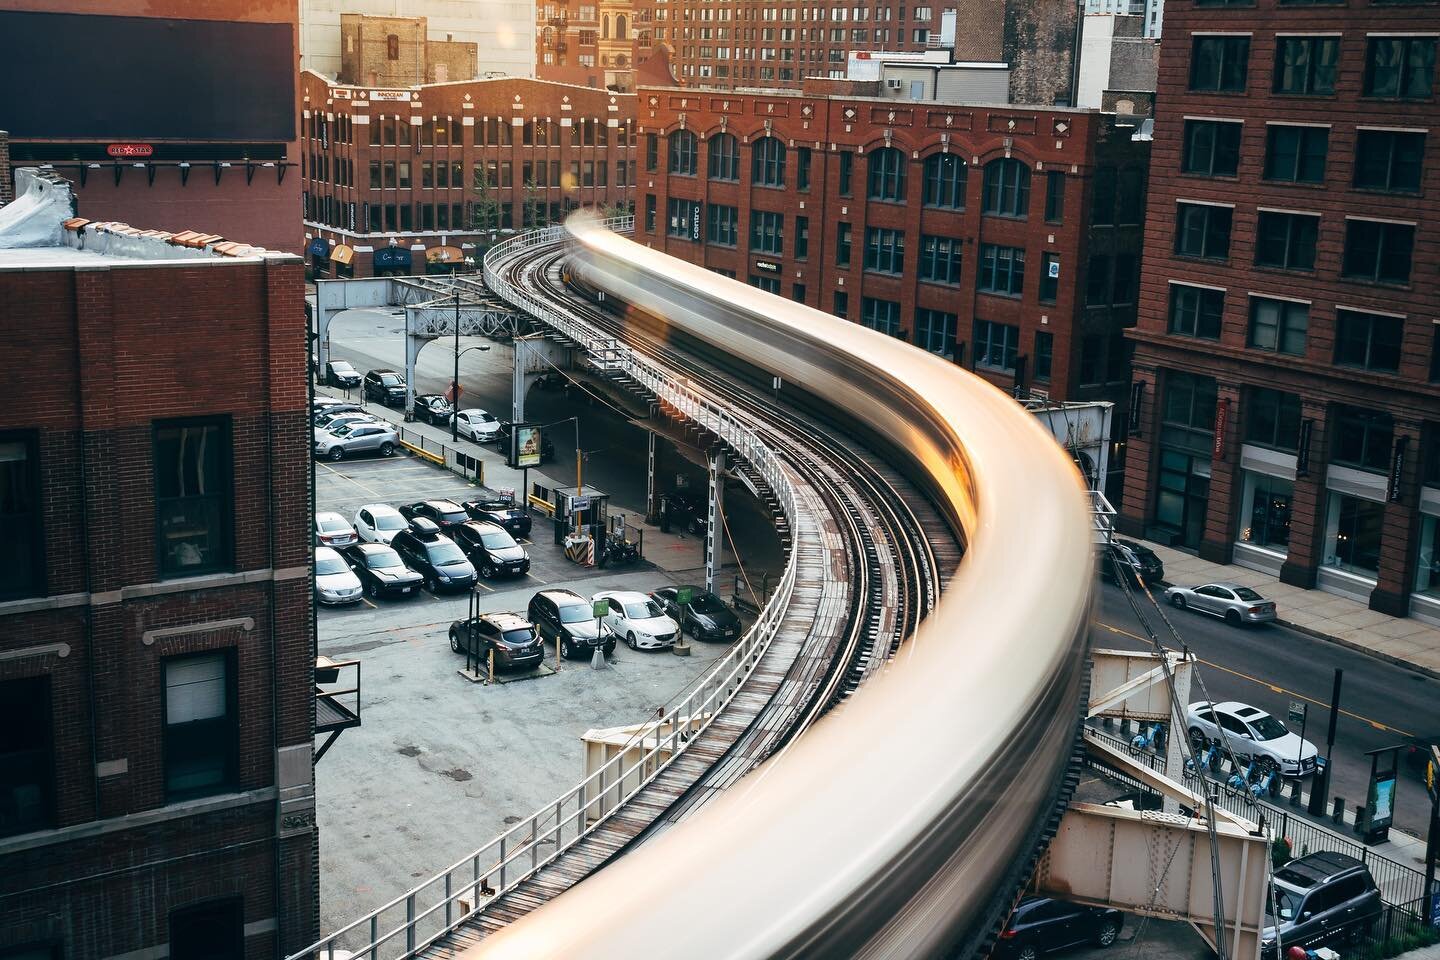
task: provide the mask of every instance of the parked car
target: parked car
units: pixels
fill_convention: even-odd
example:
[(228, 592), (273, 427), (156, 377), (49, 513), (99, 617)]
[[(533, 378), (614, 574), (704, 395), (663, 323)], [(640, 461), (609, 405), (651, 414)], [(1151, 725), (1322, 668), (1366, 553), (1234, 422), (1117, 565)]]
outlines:
[(347, 361), (339, 360), (331, 360), (326, 363), (325, 368), (324, 382), (328, 385), (348, 390), (360, 387), (362, 383), (362, 378), (358, 371)]
[(1102, 578), (1110, 582), (1118, 582), (1116, 568), (1124, 571), (1131, 584), (1138, 587), (1142, 583), (1148, 586), (1160, 583), (1164, 577), (1164, 564), (1153, 551), (1141, 544), (1129, 540), (1113, 539), (1106, 550), (1101, 552), (1100, 571)]
[(498, 441), (500, 434), (500, 422), (492, 415), (483, 409), (471, 408), (459, 411), (456, 417), (458, 433), (478, 443), (488, 443)]
[(634, 591), (604, 591), (594, 595), (592, 602), (605, 601), (609, 610), (603, 621), (617, 637), (622, 637), (631, 649), (661, 649), (674, 646), (679, 632), (679, 625), (665, 613), (655, 600), (643, 593)]
[(518, 615), (509, 613), (484, 614), (472, 619), (455, 621), (448, 630), (452, 652), (472, 654), (483, 661), (494, 651), (496, 668), (529, 669), (540, 665), (543, 659), (543, 641), (534, 625)]
[(393, 370), (385, 369), (370, 370), (365, 376), (363, 385), (365, 399), (381, 402), (387, 406), (403, 407), (406, 393), (406, 384), (403, 376)]
[(396, 534), (407, 528), (407, 520), (398, 510), (386, 504), (380, 503), (365, 504), (357, 511), (354, 525), (360, 541), (389, 544)]
[(1178, 609), (1192, 608), (1224, 619), (1233, 626), (1272, 622), (1276, 620), (1276, 605), (1252, 589), (1232, 582), (1220, 582), (1191, 587), (1172, 586), (1165, 590), (1164, 598)]
[(1212, 704), (1208, 701), (1199, 701), (1187, 707), (1187, 726), (1191, 743), (1199, 750), (1220, 737), (1220, 730), (1224, 730), (1229, 750), (1242, 762), (1255, 758), (1272, 766), (1286, 777), (1300, 777), (1315, 772), (1317, 752), (1315, 745), (1292, 733), (1277, 719), (1257, 707), (1233, 701)]
[(358, 536), (352, 526), (342, 515), (332, 512), (323, 512), (315, 515), (315, 545), (339, 548), (350, 546), (358, 541)]
[(482, 577), (489, 579), (498, 575), (518, 576), (527, 573), (530, 567), (530, 559), (527, 553), (504, 528), (492, 523), (471, 520), (448, 529), (448, 533), (465, 552)]
[(436, 425), (448, 425), (452, 411), (449, 403), (442, 395), (416, 395), (412, 408), (412, 413), (416, 419)]
[(1354, 857), (1325, 850), (1292, 860), (1273, 873), (1274, 913), (1267, 897), (1266, 926), (1261, 935), (1261, 953), (1263, 960), (1275, 960), (1277, 955), (1276, 938), (1285, 950), (1295, 945), (1311, 950), (1319, 947), (1363, 939), (1380, 917), (1383, 907), (1377, 886), (1365, 865)]
[(316, 419), (312, 433), (314, 439), (318, 442), (327, 434), (349, 423), (364, 422), (379, 422), (373, 417), (358, 410), (330, 410)]
[(391, 545), (409, 567), (423, 576), (425, 587), (433, 593), (443, 590), (468, 590), (477, 582), (475, 569), (458, 545), (442, 533), (437, 525), (427, 519), (419, 518), (412, 521), (407, 529), (400, 532), (391, 540)]
[(359, 408), (356, 404), (351, 404), (347, 401), (325, 396), (315, 396), (312, 400), (311, 409), (313, 421), (326, 412), (341, 406)]
[(1081, 944), (1092, 944), (1106, 948), (1116, 943), (1124, 920), (1123, 913), (1112, 908), (1086, 906), (1044, 897), (1026, 897), (1015, 909), (999, 935), (992, 958), (1014, 958), (1018, 960), (1032, 960), (1044, 954)]
[(614, 652), (615, 637), (608, 627), (594, 616), (592, 603), (569, 589), (547, 589), (536, 593), (530, 601), (527, 613), (528, 618), (537, 628), (542, 638), (549, 642), (559, 642), (561, 655), (568, 659), (579, 656), (590, 657), (596, 648), (602, 648), (607, 656)]
[(366, 594), (372, 598), (415, 596), (419, 594), (423, 580), (422, 575), (406, 566), (397, 551), (384, 543), (358, 543), (345, 549), (343, 554), (351, 569), (359, 579)]
[(532, 517), (510, 500), (470, 500), (460, 504), (473, 519), (497, 524), (505, 528), (515, 538), (529, 537), (532, 529)]
[(362, 421), (344, 425), (316, 440), (314, 451), (317, 456), (339, 461), (346, 457), (366, 453), (377, 453), (383, 457), (391, 456), (395, 451), (398, 440), (396, 432), (390, 425), (374, 421)]
[(315, 547), (315, 570), (314, 589), (317, 602), (323, 605), (339, 605), (359, 602), (363, 597), (361, 583), (338, 552), (330, 547)]
[[(721, 641), (737, 639), (743, 627), (737, 615), (716, 596), (697, 586), (671, 586), (660, 588), (650, 595), (660, 606), (662, 611), (678, 623), (682, 632), (688, 633), (698, 640), (710, 640)], [(681, 591), (689, 591), (690, 598), (688, 603), (680, 603)]]
[(450, 499), (434, 499), (401, 506), (398, 511), (408, 520), (424, 518), (433, 522), (443, 531), (466, 522), (470, 518), (465, 509)]
[(704, 531), (708, 522), (708, 505), (703, 497), (687, 491), (673, 491), (662, 495), (660, 499), (660, 509), (664, 517), (662, 524), (681, 529), (690, 534), (698, 534)]

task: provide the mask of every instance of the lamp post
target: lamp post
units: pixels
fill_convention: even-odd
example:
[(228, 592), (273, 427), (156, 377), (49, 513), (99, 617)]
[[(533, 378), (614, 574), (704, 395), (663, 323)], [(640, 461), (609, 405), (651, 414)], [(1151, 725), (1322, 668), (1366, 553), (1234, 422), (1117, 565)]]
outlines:
[(452, 442), (458, 443), (458, 421), (456, 415), (459, 411), (460, 386), (459, 381), (459, 366), (461, 354), (474, 350), (487, 351), (491, 348), (488, 344), (471, 346), (462, 351), (459, 346), (460, 330), (460, 295), (458, 291), (455, 296), (454, 331), (454, 359), (451, 401), (451, 412)]

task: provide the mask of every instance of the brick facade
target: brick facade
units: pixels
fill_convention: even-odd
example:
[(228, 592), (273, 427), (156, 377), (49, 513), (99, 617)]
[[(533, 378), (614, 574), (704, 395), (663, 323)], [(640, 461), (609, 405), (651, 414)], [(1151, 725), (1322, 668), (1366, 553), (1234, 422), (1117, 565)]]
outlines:
[[(287, 747), (302, 753), (308, 768), (314, 717), (309, 474), (303, 266), (297, 257), (263, 259), (10, 265), (0, 256), (0, 331), (7, 348), (0, 366), (0, 441), (28, 445), (36, 464), (42, 553), (38, 588), (0, 605), (0, 682), (48, 677), (50, 732), (45, 762), (51, 795), (42, 829), (0, 835), (0, 949), (49, 944), (60, 957), (102, 957), (166, 949), (172, 912), (219, 898), (242, 898), (246, 957), (261, 960), (300, 949), (318, 936), (318, 864), (313, 826), (281, 828), (279, 756)], [(165, 579), (159, 570), (155, 422), (209, 416), (229, 418), (233, 545), (227, 569), (200, 578)], [(178, 801), (166, 798), (164, 660), (205, 650), (231, 653), (235, 739), (233, 774), (219, 792)], [(313, 810), (313, 784), (289, 783), (287, 814)]]
[(427, 17), (384, 17), (342, 13), (340, 17), (341, 47), (341, 66), (338, 78), (339, 83), (387, 87), (426, 83), (472, 80), (477, 76), (477, 47), (475, 43), (430, 39)]
[[(634, 95), (535, 80), (504, 78), (386, 90), (338, 86), (307, 70), (302, 76), (305, 206), (308, 237), (325, 245), (344, 245), (356, 251), (350, 270), (356, 277), (372, 274), (374, 251), (393, 245), (411, 251), (413, 273), (425, 272), (425, 250), (446, 246), (476, 257), (495, 238), (532, 225), (554, 222), (577, 207), (630, 208), (635, 195)], [(310, 255), (311, 267), (326, 276), (337, 267)], [(489, 182), (483, 194), (476, 190), (477, 175)], [(486, 207), (495, 215), (486, 222)]]
[[(1370, 48), (1388, 36), (1418, 37), (1434, 56), (1434, 12), (1401, 5), (1287, 5), (1270, 0), (1246, 7), (1219, 7), (1178, 0), (1168, 6), (1160, 66), (1143, 285), (1133, 364), (1144, 413), (1131, 444), (1122, 522), (1129, 531), (1175, 541), (1210, 559), (1266, 569), (1288, 582), (1357, 596), (1385, 613), (1440, 616), (1440, 564), (1436, 552), (1436, 516), (1440, 513), (1440, 362), (1437, 358), (1440, 184), (1431, 71), (1413, 99), (1368, 92)], [(1359, 276), (1369, 232), (1384, 230), (1391, 250), (1370, 280)], [(1220, 80), (1205, 73), (1222, 42), (1245, 69)], [(1380, 162), (1396, 135), (1415, 153), (1402, 165)], [(1313, 50), (1313, 75), (1292, 67), (1299, 44), (1323, 44)], [(1199, 321), (1173, 304), (1203, 295), (1208, 319)], [(1182, 415), (1183, 395), (1199, 388), (1200, 405)], [(1226, 146), (1213, 152), (1199, 136), (1222, 135)], [(1220, 211), (1216, 229), (1206, 233), (1204, 210)], [(1278, 340), (1271, 317), (1279, 315), (1290, 334)]]

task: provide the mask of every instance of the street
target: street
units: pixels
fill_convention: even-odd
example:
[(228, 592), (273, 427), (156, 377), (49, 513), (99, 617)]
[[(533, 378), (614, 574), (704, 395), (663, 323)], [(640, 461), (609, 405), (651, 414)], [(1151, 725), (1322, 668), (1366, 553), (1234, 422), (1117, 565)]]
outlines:
[[(1440, 681), (1281, 626), (1237, 629), (1214, 617), (1168, 607), (1164, 610), (1199, 660), (1200, 674), (1212, 700), (1238, 700), (1266, 710), (1284, 722), (1289, 701), (1301, 700), (1310, 705), (1305, 735), (1324, 755), (1334, 668), (1344, 670), (1330, 794), (1346, 798), (1347, 808), (1365, 800), (1370, 768), (1366, 751), (1407, 742), (1411, 735), (1440, 736)], [(1094, 644), (1122, 649), (1150, 649), (1138, 621), (1119, 587), (1106, 583), (1099, 588), (1095, 612)], [(1430, 804), (1418, 777), (1402, 769), (1396, 793), (1395, 829), (1424, 838)], [(1167, 645), (1174, 645), (1153, 607), (1144, 612), (1151, 626)], [(1205, 698), (1198, 685), (1192, 685), (1191, 702)]]

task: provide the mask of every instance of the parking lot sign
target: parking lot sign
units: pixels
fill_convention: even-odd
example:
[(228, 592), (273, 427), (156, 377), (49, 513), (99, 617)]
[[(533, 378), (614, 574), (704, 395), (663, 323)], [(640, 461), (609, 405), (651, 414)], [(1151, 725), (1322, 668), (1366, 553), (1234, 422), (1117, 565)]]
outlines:
[(602, 619), (608, 612), (608, 601), (604, 599), (592, 601), (592, 611), (593, 615), (597, 620)]
[(683, 606), (690, 604), (693, 598), (693, 587), (682, 587), (677, 590), (676, 601), (678, 605)]
[(1307, 705), (1300, 701), (1292, 701), (1289, 702), (1288, 713), (1288, 718), (1289, 722), (1292, 726), (1297, 725), (1302, 726), (1306, 723)]

